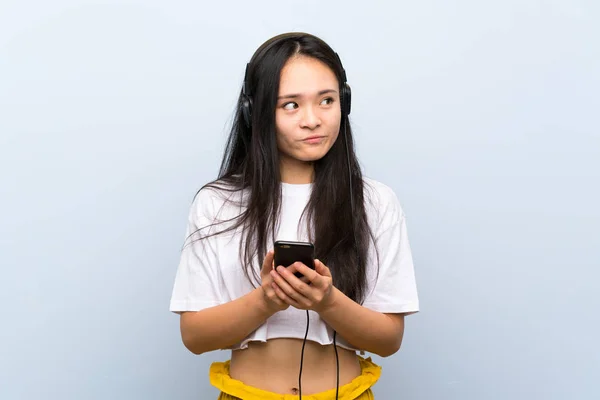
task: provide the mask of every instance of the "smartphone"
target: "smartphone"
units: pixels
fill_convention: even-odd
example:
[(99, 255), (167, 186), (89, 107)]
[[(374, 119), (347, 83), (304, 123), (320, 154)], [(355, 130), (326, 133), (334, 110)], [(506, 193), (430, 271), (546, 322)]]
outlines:
[[(281, 241), (276, 241), (274, 244), (274, 259), (275, 267), (280, 266), (288, 267), (297, 261), (301, 262), (313, 270), (315, 269), (314, 262), (314, 244), (307, 242)], [(295, 276), (299, 278), (304, 276), (300, 273), (295, 271)]]

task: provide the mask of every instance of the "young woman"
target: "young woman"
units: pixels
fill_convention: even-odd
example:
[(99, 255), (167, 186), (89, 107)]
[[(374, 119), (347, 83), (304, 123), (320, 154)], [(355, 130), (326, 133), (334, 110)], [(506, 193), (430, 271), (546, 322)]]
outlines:
[[(187, 235), (175, 281), (169, 310), (181, 314), (181, 333), (184, 346), (196, 355), (219, 349), (231, 349), (231, 360), (211, 364), (209, 381), (221, 391), (219, 399), (313, 399), (373, 399), (371, 387), (380, 378), (380, 367), (364, 356), (364, 351), (386, 357), (398, 352), (402, 341), (405, 315), (419, 311), (418, 299), (404, 213), (393, 191), (383, 183), (363, 177), (355, 153), (348, 115), (350, 111), (350, 90), (338, 55), (321, 39), (305, 33), (287, 33), (264, 42), (248, 63), (235, 117), (218, 178), (203, 187), (195, 196), (189, 215)], [(299, 262), (288, 266), (274, 265), (272, 248), (276, 240), (312, 242), (315, 247), (314, 270)]]

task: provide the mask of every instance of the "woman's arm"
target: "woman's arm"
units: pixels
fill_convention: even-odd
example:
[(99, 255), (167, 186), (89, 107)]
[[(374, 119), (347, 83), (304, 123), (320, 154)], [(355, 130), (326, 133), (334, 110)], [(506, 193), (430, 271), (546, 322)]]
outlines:
[(268, 307), (263, 294), (263, 289), (259, 287), (246, 295), (230, 302), (195, 312), (184, 312), (181, 316), (180, 326), (183, 344), (189, 350), (196, 355), (215, 350), (227, 348), (240, 341), (266, 321), (266, 320), (277, 311)]
[(327, 305), (319, 311), (321, 318), (350, 343), (355, 347), (383, 357), (391, 356), (399, 350), (401, 345), (404, 331), (404, 314), (386, 314), (371, 310), (355, 302), (333, 286), (330, 300)]
[[(399, 350), (402, 341), (404, 330), (404, 314), (386, 314), (371, 310), (355, 302), (333, 286), (331, 274), (328, 268), (319, 260), (315, 260), (315, 271), (300, 263), (296, 263), (287, 268), (279, 267), (271, 272), (274, 281), (272, 285), (279, 298), (288, 304), (300, 309), (314, 310), (336, 331), (355, 347), (385, 357), (390, 356)], [(293, 274), (297, 271), (304, 275), (311, 284), (305, 283)]]
[(271, 316), (277, 312), (286, 309), (289, 305), (279, 299), (272, 286), (273, 281), (270, 273), (273, 268), (273, 251), (269, 251), (264, 259), (261, 272), (262, 286), (239, 298), (220, 305), (193, 312), (184, 312), (181, 316), (180, 326), (183, 343), (193, 354), (200, 354), (215, 350), (227, 348), (240, 341), (261, 325)]

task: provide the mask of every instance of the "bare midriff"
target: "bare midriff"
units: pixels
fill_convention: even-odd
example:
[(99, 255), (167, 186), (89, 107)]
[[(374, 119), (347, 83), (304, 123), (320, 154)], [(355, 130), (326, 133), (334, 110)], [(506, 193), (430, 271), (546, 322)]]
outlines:
[[(247, 349), (232, 351), (230, 374), (232, 378), (240, 381), (247, 385), (271, 392), (283, 394), (298, 394), (300, 364), (303, 340), (283, 338), (270, 340), (266, 342), (250, 342)], [(336, 358), (333, 345), (324, 346), (312, 341), (307, 341), (305, 346), (302, 370), (302, 394), (307, 395), (326, 391), (336, 387)], [(356, 353), (338, 346), (340, 387), (350, 382), (362, 373)]]

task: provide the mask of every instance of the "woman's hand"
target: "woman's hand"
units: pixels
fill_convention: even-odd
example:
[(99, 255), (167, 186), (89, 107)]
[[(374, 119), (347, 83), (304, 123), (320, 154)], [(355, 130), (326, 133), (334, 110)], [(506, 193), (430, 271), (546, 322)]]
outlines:
[[(272, 288), (279, 299), (288, 305), (294, 306), (295, 308), (320, 312), (325, 309), (331, 304), (333, 296), (333, 289), (332, 276), (328, 267), (318, 260), (315, 260), (315, 270), (311, 269), (302, 263), (297, 262), (288, 267), (279, 266), (270, 272), (273, 280)], [(295, 276), (294, 272), (300, 272), (303, 276), (302, 280)]]
[(271, 273), (274, 269), (273, 263), (274, 255), (274, 251), (269, 251), (264, 259), (261, 271), (261, 282), (262, 280), (261, 288), (263, 292), (265, 304), (270, 313), (275, 313), (287, 309), (290, 305), (285, 302), (276, 294), (277, 286), (274, 282)]

